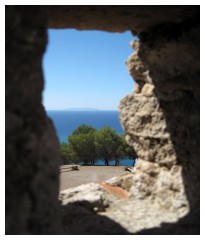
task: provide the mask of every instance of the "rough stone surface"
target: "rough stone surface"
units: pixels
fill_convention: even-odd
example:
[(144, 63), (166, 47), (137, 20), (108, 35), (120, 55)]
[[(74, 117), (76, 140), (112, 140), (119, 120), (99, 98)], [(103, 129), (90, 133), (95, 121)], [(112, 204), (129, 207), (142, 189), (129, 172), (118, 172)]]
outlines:
[[(72, 217), (77, 218), (77, 212), (75, 213), (72, 206), (79, 203), (84, 206), (84, 211), (92, 211), (93, 215), (106, 217), (117, 223), (130, 234), (134, 234), (145, 229), (160, 227), (162, 223), (175, 223), (189, 212), (189, 204), (187, 200), (181, 175), (182, 167), (176, 165), (172, 167), (171, 171), (164, 167), (160, 167), (157, 163), (152, 163), (145, 161), (139, 160), (134, 172), (115, 177), (103, 183), (97, 184), (91, 183), (61, 191), (59, 198), (62, 203), (64, 215), (63, 219), (67, 219), (66, 229), (70, 230), (72, 235), (74, 230), (70, 221), (70, 210), (72, 213)], [(88, 228), (89, 223), (85, 224)]]
[(41, 103), (42, 98), (41, 95), (43, 88), (43, 76), (41, 66), (41, 60), (47, 42), (46, 27), (46, 19), (41, 7), (15, 6), (7, 6), (6, 9), (6, 164), (5, 172), (6, 176), (6, 234), (54, 234), (60, 232), (59, 220), (58, 191), (59, 186), (58, 175), (58, 162), (57, 139), (56, 134), (50, 120), (46, 116), (45, 111)]
[[(199, 6), (40, 6), (6, 6), (6, 234), (113, 234), (199, 234), (199, 100)], [(133, 35), (139, 35), (139, 40), (132, 43), (134, 52), (129, 58), (127, 62), (128, 69), (136, 83), (135, 91), (121, 101), (119, 108), (121, 121), (127, 135), (127, 142), (132, 145), (140, 158), (134, 172), (112, 179), (105, 184), (91, 187), (95, 198), (94, 204), (99, 203), (100, 199), (114, 199), (118, 196), (117, 200), (107, 202), (102, 211), (95, 211), (88, 189), (80, 190), (82, 196), (77, 192), (68, 193), (70, 201), (60, 207), (58, 200), (58, 145), (56, 135), (51, 122), (46, 115), (42, 103), (43, 77), (41, 63), (47, 40), (46, 33), (46, 26), (53, 28), (60, 28), (93, 29), (114, 32), (132, 31)], [(123, 199), (119, 198), (127, 191), (129, 197)]]
[[(126, 140), (135, 150), (140, 160), (144, 160), (136, 168), (139, 175), (136, 175), (136, 180), (137, 186), (133, 185), (135, 195), (139, 197), (149, 194), (160, 198), (169, 193), (168, 188), (162, 191), (156, 192), (156, 186), (161, 186), (163, 178), (168, 182), (162, 184), (175, 183), (171, 172), (178, 169), (178, 164), (182, 166), (181, 174), (177, 173), (176, 185), (180, 186), (182, 193), (178, 196), (172, 193), (167, 200), (163, 199), (163, 202), (173, 206), (180, 204), (187, 206), (187, 210), (190, 209), (185, 221), (180, 221), (181, 226), (188, 226), (192, 224), (194, 219), (194, 226), (199, 225), (199, 120), (199, 28), (199, 18), (195, 18), (191, 21), (187, 20), (179, 25), (155, 26), (147, 32), (139, 33), (139, 40), (133, 41), (131, 45), (135, 51), (128, 59), (127, 64), (129, 72), (137, 84), (132, 94), (125, 97), (121, 102), (119, 106), (121, 122), (127, 135)], [(138, 172), (139, 168), (144, 169), (143, 165), (147, 166), (146, 161), (156, 163), (163, 169), (164, 166), (167, 170), (155, 175), (156, 184), (152, 185), (148, 176)], [(186, 195), (189, 202), (189, 208), (184, 200)], [(180, 228), (175, 228), (178, 232)]]
[(130, 234), (130, 233), (116, 222), (109, 218), (108, 217), (97, 214), (91, 203), (86, 201), (77, 201), (79, 202), (71, 203), (62, 206), (62, 224), (64, 232), (64, 234), (79, 235), (123, 235), (127, 234), (126, 235)]
[[(90, 234), (130, 234), (130, 232), (125, 228), (111, 220), (109, 216), (103, 216), (102, 212), (106, 211), (107, 208), (113, 204), (115, 204), (119, 201), (123, 201), (128, 198), (128, 193), (120, 187), (112, 186), (107, 183), (103, 182), (98, 184), (92, 183), (81, 185), (77, 187), (67, 189), (60, 192), (59, 199), (61, 201), (62, 209), (62, 223), (64, 230), (65, 234), (86, 234), (87, 232)], [(113, 230), (107, 229), (108, 225), (113, 226)], [(76, 221), (80, 223), (76, 226)], [(127, 193), (127, 195), (125, 198), (125, 193)]]
[(121, 32), (129, 30), (133, 30), (133, 33), (148, 30), (152, 26), (158, 25), (164, 23), (168, 23), (172, 22), (177, 23), (181, 23), (184, 19), (192, 17), (196, 14), (196, 9), (190, 6), (178, 6), (176, 9), (176, 6), (128, 6), (47, 6), (48, 14), (48, 26), (51, 28), (73, 28), (81, 30), (101, 30), (113, 32)]
[(68, 203), (72, 203), (82, 201), (86, 201), (92, 204), (93, 208), (97, 210), (101, 209), (101, 210), (108, 206), (118, 198), (113, 195), (112, 193), (112, 195), (108, 192), (104, 191), (103, 187), (97, 184), (93, 183), (89, 183), (89, 184), (80, 185), (80, 186), (72, 188), (67, 189), (60, 192), (59, 200), (60, 199), (62, 203), (62, 205), (67, 205)]

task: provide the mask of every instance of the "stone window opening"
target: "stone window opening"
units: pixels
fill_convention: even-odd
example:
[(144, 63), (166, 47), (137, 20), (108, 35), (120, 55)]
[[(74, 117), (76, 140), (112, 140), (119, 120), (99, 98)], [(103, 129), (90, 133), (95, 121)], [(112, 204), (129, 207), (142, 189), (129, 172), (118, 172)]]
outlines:
[[(6, 6), (6, 13), (6, 234), (13, 234), (170, 234), (199, 234), (199, 88), (199, 6), (126, 6), (126, 15), (120, 6), (93, 6), (91, 10), (90, 6), (50, 6), (46, 7), (36, 6)], [(127, 142), (132, 145), (139, 155), (139, 163), (134, 172), (129, 174), (123, 179), (113, 179), (105, 186), (91, 185), (89, 189), (80, 189), (80, 196), (84, 195), (85, 199), (81, 201), (76, 200), (79, 195), (75, 192), (62, 194), (60, 205), (58, 198), (59, 191), (58, 164), (50, 159), (58, 159), (57, 142), (56, 133), (41, 104), (41, 96), (44, 83), (41, 66), (41, 62), (46, 44), (46, 30), (48, 26), (56, 28), (99, 29), (109, 31), (116, 31), (133, 30), (138, 32), (140, 41), (134, 43), (133, 47), (137, 53), (130, 58), (136, 58), (133, 65), (128, 63), (128, 68), (135, 80), (145, 81), (144, 85), (138, 87), (120, 103), (120, 111), (121, 121), (127, 134)], [(112, 205), (113, 195), (108, 194), (114, 190), (121, 199)], [(129, 196), (123, 191), (119, 191), (118, 186), (124, 190), (129, 189)], [(170, 32), (177, 30), (173, 40), (170, 36)], [(143, 119), (149, 119), (150, 124), (145, 124)], [(97, 194), (91, 197), (90, 192)], [(148, 151), (150, 146), (153, 151)]]
[[(116, 34), (112, 38), (110, 35), (114, 33), (95, 32), (95, 33), (92, 32), (84, 33), (88, 31), (76, 31), (75, 33), (73, 29), (71, 33), (69, 33), (70, 29), (64, 30), (64, 31), (48, 29), (48, 45), (46, 49), (46, 53), (44, 55), (44, 69), (45, 89), (49, 83), (51, 75), (57, 76), (58, 65), (61, 66), (62, 71), (66, 71), (62, 68), (70, 69), (73, 73), (76, 66), (82, 64), (83, 60), (81, 60), (78, 62), (69, 60), (72, 59), (76, 59), (76, 57), (84, 59), (84, 51), (80, 49), (85, 47), (82, 43), (85, 43), (84, 38), (88, 39), (88, 33), (91, 37), (92, 40), (96, 36), (98, 40), (98, 47), (94, 47), (99, 55), (101, 55), (101, 51), (97, 50), (98, 48), (105, 49), (102, 51), (110, 51), (110, 49), (114, 48), (114, 40), (116, 40), (115, 44), (118, 46), (122, 46), (124, 44), (121, 44), (123, 38), (127, 39), (123, 47), (127, 48), (127, 52), (133, 52), (129, 45), (129, 40), (133, 39), (133, 35), (132, 37), (131, 32), (129, 36), (127, 32), (126, 35), (122, 35), (122, 33)], [(94, 182), (98, 182), (107, 180), (110, 178), (115, 176), (114, 172), (114, 168), (106, 169), (107, 173), (102, 173), (99, 168), (100, 167), (96, 168), (92, 175), (86, 175), (84, 180), (82, 180), (81, 173), (82, 171), (86, 171), (86, 167), (80, 167), (78, 163), (72, 163), (72, 167), (70, 162), (64, 165), (66, 166), (61, 165), (60, 170), (60, 190), (80, 185), (80, 183), (82, 184), (94, 181)], [(95, 73), (98, 69), (99, 75), (104, 68), (106, 73), (107, 71), (107, 76), (103, 74), (109, 81), (105, 79), (105, 83), (100, 83), (100, 87), (102, 85), (103, 89), (100, 94), (102, 100), (106, 96), (104, 95), (105, 87), (106, 85), (106, 95), (110, 94), (110, 96), (113, 92), (118, 90), (118, 86), (122, 83), (122, 86), (126, 81), (130, 86), (128, 91), (132, 91), (133, 89), (134, 81), (129, 77), (125, 63), (125, 56), (127, 59), (127, 54), (126, 56), (122, 54), (123, 56), (119, 62), (118, 66), (124, 69), (125, 75), (122, 71), (118, 71), (124, 74), (121, 78), (120, 75), (117, 71), (116, 65), (113, 64), (113, 71), (116, 75), (110, 73), (111, 70), (106, 62), (102, 66), (102, 63), (95, 71)], [(79, 48), (75, 50), (75, 55), (70, 54), (69, 58), (66, 59), (64, 55), (62, 59), (59, 53), (56, 54), (54, 53), (55, 49), (52, 46), (58, 42), (54, 39), (58, 38), (61, 43), (67, 39), (67, 45), (69, 40), (69, 36), (77, 38), (78, 45), (76, 43), (72, 46), (75, 48), (76, 44)], [(77, 92), (76, 90), (76, 86), (74, 85), (74, 91), (76, 91), (75, 97), (78, 98), (78, 92), (80, 92), (86, 87), (87, 90), (89, 90), (87, 86), (93, 83), (88, 79), (93, 76), (88, 75), (84, 66), (80, 71), (85, 72), (84, 77), (84, 82), (80, 81), (77, 85), (78, 90)], [(73, 92), (71, 87), (67, 83), (65, 84), (65, 80), (61, 82), (59, 78), (58, 80), (59, 84), (64, 85), (64, 89), (69, 88), (66, 94), (68, 99), (73, 103), (73, 93), (70, 97), (69, 92)], [(124, 169), (128, 169), (123, 165), (122, 161), (120, 169), (115, 169), (117, 175), (124, 173)], [(52, 74), (47, 72), (49, 71), (45, 67), (49, 68), (47, 61), (52, 65), (56, 65), (57, 63), (56, 70), (51, 70)], [(68, 75), (66, 75), (67, 82), (71, 81), (78, 82), (79, 77), (76, 72), (77, 76), (73, 79)], [(87, 42), (86, 44), (92, 46), (91, 50), (91, 54), (93, 60), (97, 61), (95, 54), (92, 53), (93, 52), (92, 48), (93, 48), (93, 43)], [(59, 52), (68, 52), (69, 47), (65, 47), (59, 46), (58, 49)], [(113, 86), (109, 87), (110, 80), (116, 82), (117, 86), (113, 89)], [(50, 63), (48, 57), (55, 55), (55, 61)], [(89, 69), (93, 68), (92, 62), (89, 66), (86, 62), (85, 64), (88, 69), (87, 72), (91, 72)], [(128, 92), (125, 92), (124, 88), (123, 90), (119, 89), (120, 92), (122, 92), (120, 95), (124, 97)], [(66, 139), (62, 140), (60, 135), (59, 141), (67, 143), (67, 138), (70, 134), (67, 133)], [(109, 125), (109, 121), (105, 119), (105, 124), (101, 123), (101, 127)], [(88, 98), (93, 95), (92, 91), (87, 91)], [(122, 50), (118, 47), (117, 49), (115, 46), (116, 50), (115, 49), (116, 55)], [(49, 113), (47, 110), (48, 117), (52, 119), (53, 113)], [(87, 125), (94, 127), (93, 122), (89, 122)], [(77, 172), (72, 172), (73, 168), (78, 170), (81, 169), (81, 171)], [(96, 79), (96, 82), (103, 81), (102, 76), (100, 79)], [(114, 60), (112, 60), (114, 63), (115, 58), (110, 55), (110, 58)], [(56, 98), (55, 93), (50, 98)], [(116, 107), (117, 112), (117, 107), (120, 103), (115, 103)], [(101, 111), (100, 113), (103, 118), (103, 112)], [(53, 122), (55, 128), (55, 118)], [(84, 104), (87, 100), (85, 95), (85, 99)], [(82, 122), (81, 124), (86, 124), (86, 122)], [(121, 129), (121, 134), (123, 133), (123, 129)], [(115, 160), (111, 161), (111, 166), (114, 161)], [(67, 123), (69, 126), (69, 118)], [(98, 98), (97, 100), (102, 105)], [(103, 45), (103, 38), (105, 42)], [(90, 105), (83, 105), (88, 107)], [(126, 166), (128, 164), (124, 161)], [(90, 46), (87, 46), (88, 50)], [(102, 58), (105, 58), (104, 54)], [(93, 102), (95, 99), (93, 96)], [(114, 98), (113, 102), (116, 102)], [(81, 114), (83, 119), (83, 112), (82, 114)], [(68, 172), (71, 177), (68, 176)], [(72, 178), (74, 182), (72, 184)], [(120, 102), (120, 98), (118, 96), (119, 100)], [(58, 125), (56, 130), (58, 130)], [(127, 168), (130, 170), (132, 168)], [(71, 182), (69, 182), (69, 177)], [(127, 79), (124, 77), (127, 76)], [(76, 111), (77, 110), (79, 111), (77, 107)], [(134, 160), (129, 160), (132, 161), (134, 162)], [(81, 41), (78, 39), (82, 39)], [(109, 68), (108, 70), (105, 68)], [(46, 91), (44, 88), (44, 92)], [(119, 119), (119, 115), (117, 118)], [(91, 62), (90, 60), (87, 61)], [(75, 65), (75, 67), (72, 66)], [(58, 75), (61, 76), (61, 74)], [(123, 54), (123, 49), (122, 52)], [(105, 104), (106, 106), (106, 101)]]

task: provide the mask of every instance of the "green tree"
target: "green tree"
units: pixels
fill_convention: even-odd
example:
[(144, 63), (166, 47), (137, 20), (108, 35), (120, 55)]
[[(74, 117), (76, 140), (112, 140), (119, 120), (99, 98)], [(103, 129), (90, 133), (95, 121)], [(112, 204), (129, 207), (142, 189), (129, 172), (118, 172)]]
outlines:
[(120, 134), (116, 134), (118, 135), (117, 141), (117, 145), (118, 145), (115, 151), (114, 153), (113, 151), (113, 157), (115, 160), (115, 166), (119, 166), (120, 162), (120, 160), (124, 159), (128, 156), (126, 156), (125, 147), (125, 140), (124, 135)]
[(72, 149), (70, 145), (71, 144), (68, 144), (64, 142), (59, 144), (60, 152), (60, 165), (70, 164), (77, 161), (77, 159), (76, 155)]
[(91, 126), (83, 124), (78, 127), (78, 128), (73, 131), (72, 135), (78, 135), (82, 134), (95, 133), (96, 131), (96, 129)]
[(105, 165), (109, 166), (109, 160), (114, 159), (116, 160), (116, 165), (118, 164), (119, 158), (119, 152), (120, 154), (119, 148), (121, 145), (121, 141), (118, 134), (115, 131), (115, 130), (110, 127), (104, 127), (99, 130), (96, 135), (96, 145), (97, 149), (98, 157), (103, 159), (105, 161)]
[(90, 126), (84, 125), (82, 125), (76, 129), (72, 134), (72, 135), (68, 137), (69, 144), (76, 155), (78, 161), (82, 161), (84, 165), (88, 165), (89, 164), (94, 165), (97, 158), (96, 148), (95, 141), (96, 129), (95, 129)]
[(134, 147), (129, 146), (126, 141), (125, 139), (125, 135), (121, 135), (121, 137), (123, 145), (123, 150), (125, 158), (132, 159), (133, 161), (133, 165), (135, 162), (136, 157), (137, 159), (137, 155), (134, 149), (132, 148)]

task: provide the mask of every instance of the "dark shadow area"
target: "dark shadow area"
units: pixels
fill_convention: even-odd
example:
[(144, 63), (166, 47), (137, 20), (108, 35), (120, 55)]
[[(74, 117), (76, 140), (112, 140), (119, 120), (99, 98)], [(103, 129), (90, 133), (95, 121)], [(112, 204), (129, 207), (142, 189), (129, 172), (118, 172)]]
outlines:
[(130, 233), (128, 232), (117, 223), (108, 218), (104, 216), (97, 215), (97, 214), (93, 209), (93, 205), (90, 203), (86, 201), (83, 201), (79, 202), (71, 203), (61, 207), (62, 213), (62, 224), (64, 232), (64, 234), (79, 235), (130, 235)]

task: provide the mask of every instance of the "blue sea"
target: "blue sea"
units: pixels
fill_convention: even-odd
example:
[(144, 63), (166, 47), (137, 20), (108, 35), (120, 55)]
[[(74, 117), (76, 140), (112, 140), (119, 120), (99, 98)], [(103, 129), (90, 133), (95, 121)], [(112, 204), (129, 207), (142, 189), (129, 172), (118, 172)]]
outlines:
[[(90, 125), (98, 130), (99, 129), (103, 127), (108, 126), (112, 127), (119, 134), (123, 134), (124, 132), (121, 126), (119, 118), (119, 114), (118, 111), (101, 111), (103, 110), (95, 111), (54, 111), (49, 110), (51, 111), (47, 111), (47, 115), (51, 118), (56, 129), (58, 137), (60, 142), (68, 142), (67, 140), (69, 135), (71, 135), (74, 130), (78, 127), (83, 124)], [(126, 160), (121, 160), (120, 164), (124, 166), (132, 166), (133, 162), (133, 160), (125, 159)], [(104, 165), (104, 161), (100, 160), (98, 160), (97, 162), (96, 160), (96, 165)], [(110, 161), (110, 165), (114, 165), (115, 161)]]

